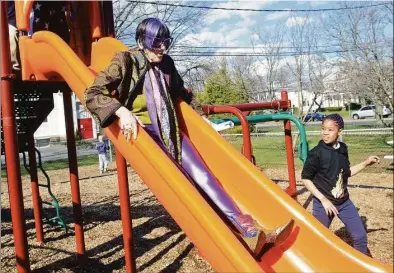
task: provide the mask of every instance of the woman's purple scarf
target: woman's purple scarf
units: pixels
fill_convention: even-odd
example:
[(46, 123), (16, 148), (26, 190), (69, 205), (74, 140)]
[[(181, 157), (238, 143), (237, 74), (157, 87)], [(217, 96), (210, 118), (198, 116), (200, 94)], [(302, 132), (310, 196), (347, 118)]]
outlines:
[(155, 132), (160, 137), (162, 142), (166, 147), (171, 156), (181, 164), (181, 146), (180, 135), (175, 108), (167, 87), (169, 78), (169, 75), (164, 75), (159, 66), (157, 67), (150, 66), (146, 74), (145, 73), (144, 86), (148, 112), (150, 118)]

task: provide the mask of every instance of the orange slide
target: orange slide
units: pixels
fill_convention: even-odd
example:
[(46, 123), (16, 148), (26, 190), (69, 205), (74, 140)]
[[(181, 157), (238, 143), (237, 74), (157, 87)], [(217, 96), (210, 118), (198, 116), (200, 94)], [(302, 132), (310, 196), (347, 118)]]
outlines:
[[(141, 127), (136, 142), (128, 143), (120, 132), (117, 123), (112, 124), (106, 131), (111, 140), (191, 240), (217, 272), (393, 272), (393, 267), (383, 264), (356, 251), (323, 226), (309, 213), (275, 184), (220, 136), (185, 103), (179, 104), (182, 115), (181, 128), (189, 137), (208, 166), (244, 212), (249, 213), (266, 229), (271, 229), (285, 222), (291, 218), (295, 219), (295, 228), (284, 246), (272, 248), (263, 258), (261, 262), (257, 262), (245, 247), (198, 192)], [(67, 44), (56, 35), (50, 32), (42, 31), (34, 34), (32, 39), (21, 37), (20, 42), (23, 65), (39, 80), (49, 79), (54, 76), (59, 75), (65, 80), (82, 102), (84, 90), (93, 82), (93, 76), (90, 70), (98, 71), (104, 68), (116, 50), (128, 50), (121, 42), (111, 38), (103, 38), (93, 45), (91, 68), (86, 67)]]

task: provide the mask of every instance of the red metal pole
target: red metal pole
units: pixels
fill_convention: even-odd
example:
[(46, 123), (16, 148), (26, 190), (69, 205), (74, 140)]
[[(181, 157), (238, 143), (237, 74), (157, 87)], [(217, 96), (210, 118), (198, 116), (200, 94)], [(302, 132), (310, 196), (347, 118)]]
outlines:
[(251, 103), (235, 104), (227, 105), (233, 107), (234, 107), (242, 111), (251, 111), (265, 109), (274, 109), (278, 110), (287, 107), (287, 102), (282, 100), (280, 101), (265, 102)]
[(118, 149), (114, 149), (116, 150), (116, 160), (118, 179), (118, 183), (120, 200), (121, 218), (122, 219), (123, 237), (125, 254), (126, 272), (128, 273), (132, 273), (136, 272), (136, 266), (134, 253), (134, 249), (132, 229), (132, 224), (131, 211), (128, 180), (127, 169), (126, 161)]
[(1, 101), (3, 126), (7, 173), (11, 214), (14, 239), (16, 261), (17, 273), (30, 272), (30, 265), (26, 232), (24, 212), (23, 194), (21, 181), (19, 152), (18, 145), (15, 113), (14, 98), (11, 82), (14, 78), (11, 72), (10, 49), (7, 10), (7, 1), (1, 1), (1, 43), (2, 63), (1, 86), (2, 96)]
[(206, 114), (223, 113), (231, 113), (237, 116), (237, 117), (240, 121), (242, 127), (243, 135), (243, 153), (245, 157), (249, 160), (253, 162), (252, 150), (252, 146), (251, 142), (248, 122), (244, 114), (238, 109), (234, 107), (225, 105), (204, 105), (203, 104), (202, 109)]
[[(294, 157), (292, 145), (291, 124), (290, 120), (285, 120), (284, 122), (285, 140), (286, 150), (287, 160), (288, 170), (289, 182), (289, 186), (285, 191), (296, 200), (297, 200), (296, 182), (295, 173)], [(289, 110), (291, 106), (291, 102), (288, 99), (288, 95), (286, 91), (282, 91), (281, 94), (281, 99), (282, 101), (287, 103), (283, 110)]]
[[(116, 150), (116, 161), (118, 178), (118, 182), (120, 201), (121, 217), (122, 221), (123, 237), (125, 254), (126, 273), (133, 273), (137, 271), (136, 268), (132, 228), (131, 206), (130, 201), (127, 168), (126, 162), (124, 158), (118, 149), (114, 149)], [(104, 28), (106, 29), (107, 35), (111, 37), (115, 37), (115, 32), (113, 18), (113, 12), (112, 1), (103, 1), (104, 15)]]
[(82, 213), (82, 209), (79, 184), (78, 171), (76, 149), (74, 132), (73, 115), (71, 93), (69, 90), (64, 90), (63, 93), (64, 110), (66, 127), (67, 141), (68, 156), (70, 173), (70, 178), (72, 201), (73, 205), (74, 225), (76, 240), (77, 259), (81, 259), (85, 254), (85, 247), (83, 225)]
[(113, 2), (111, 1), (103, 1), (104, 19), (104, 28), (106, 31), (105, 35), (109, 36), (110, 37), (115, 38), (115, 32), (113, 16)]
[(38, 181), (37, 168), (35, 148), (34, 139), (34, 134), (29, 129), (28, 134), (28, 149), (29, 163), (31, 182), (32, 192), (33, 208), (35, 224), (37, 242), (41, 244), (44, 242), (44, 238), (42, 222), (41, 211), (42, 207), (41, 206), (40, 194), (39, 190)]

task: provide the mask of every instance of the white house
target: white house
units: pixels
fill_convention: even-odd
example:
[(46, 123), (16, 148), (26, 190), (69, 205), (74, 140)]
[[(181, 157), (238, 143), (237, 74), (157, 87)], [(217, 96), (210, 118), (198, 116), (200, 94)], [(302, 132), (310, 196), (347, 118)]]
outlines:
[[(66, 140), (66, 133), (65, 120), (63, 98), (63, 93), (60, 92), (53, 94), (54, 104), (54, 108), (48, 116), (47, 118), (36, 131), (34, 134), (34, 139), (43, 139), (48, 138)], [(97, 138), (97, 133), (99, 129), (95, 121), (74, 94), (72, 94), (72, 103), (73, 111), (74, 129), (76, 133), (78, 131), (82, 139), (88, 139)]]
[[(345, 84), (345, 80), (339, 76), (337, 74), (333, 73), (330, 78), (325, 79), (325, 85), (326, 89), (323, 94), (319, 94), (316, 100), (318, 103), (322, 102), (321, 107), (345, 107), (345, 103), (346, 104), (353, 102), (359, 103), (360, 101), (358, 97), (350, 92), (347, 92), (344, 88)], [(274, 82), (274, 87), (276, 91), (273, 96), (272, 100), (279, 100), (281, 91), (287, 91), (289, 100), (291, 101), (292, 107), (299, 107), (299, 95), (297, 91), (296, 83), (286, 84), (284, 87), (281, 82), (277, 81), (278, 82)], [(308, 91), (306, 86), (302, 92), (303, 100), (303, 111), (305, 112), (309, 110), (310, 106), (313, 102), (314, 94)], [(254, 94), (254, 99), (258, 101), (264, 101), (264, 98), (272, 97), (272, 96), (268, 94), (268, 91), (262, 91)], [(313, 104), (311, 110), (314, 111), (318, 108), (318, 104)]]

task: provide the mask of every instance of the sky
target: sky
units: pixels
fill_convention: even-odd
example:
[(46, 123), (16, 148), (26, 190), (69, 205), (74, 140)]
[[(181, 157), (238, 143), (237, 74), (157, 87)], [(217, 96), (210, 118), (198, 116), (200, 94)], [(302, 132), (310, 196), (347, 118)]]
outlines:
[[(255, 32), (261, 31), (269, 31), (274, 26), (279, 24), (286, 28), (291, 28), (298, 24), (304, 23), (306, 18), (305, 13), (299, 12), (295, 14), (291, 12), (266, 12), (244, 11), (211, 10), (204, 19), (203, 25), (202, 29), (195, 33), (187, 35), (184, 39), (195, 41), (193, 45), (216, 46), (251, 46), (251, 40), (256, 38)], [(321, 9), (337, 7), (334, 1), (225, 1), (227, 2), (212, 1), (201, 4), (201, 2), (189, 1), (188, 4), (193, 5), (208, 5), (212, 7), (234, 8), (247, 9)], [(309, 14), (310, 20), (318, 20), (316, 16), (325, 16), (326, 12), (315, 12)], [(392, 37), (392, 29), (387, 28), (386, 33)]]
[[(201, 29), (187, 35), (183, 38), (188, 43), (183, 43), (191, 46), (206, 47), (228, 47), (226, 48), (197, 49), (200, 51), (209, 51), (213, 54), (220, 52), (227, 55), (229, 51), (233, 54), (252, 53), (259, 53), (260, 49), (255, 49), (251, 46), (265, 47), (264, 41), (259, 40), (256, 33), (261, 33), (272, 32), (276, 25), (280, 25), (283, 30), (290, 30), (297, 25), (320, 20), (321, 17), (327, 17), (332, 15), (335, 11), (306, 12), (269, 12), (214, 10), (210, 10), (203, 20)], [(195, 6), (205, 6), (225, 8), (250, 9), (271, 9), (284, 10), (317, 9), (338, 8), (337, 2), (331, 1), (219, 1), (211, 1), (205, 2), (187, 1), (184, 3)], [(319, 51), (337, 51), (342, 49), (338, 46), (335, 46), (334, 42), (319, 40)], [(176, 48), (176, 50), (169, 53), (177, 60), (178, 58), (182, 59), (182, 54), (185, 49)], [(294, 57), (287, 56), (282, 59), (281, 65), (292, 64), (295, 62)], [(385, 28), (385, 34), (389, 37), (393, 37), (393, 30), (392, 25)], [(327, 53), (326, 58), (333, 60), (339, 56), (335, 54)], [(284, 38), (283, 46), (291, 46), (288, 36)], [(265, 67), (256, 62), (262, 75), (265, 74)], [(285, 54), (294, 52), (294, 48), (283, 49)], [(363, 5), (363, 1), (359, 1), (356, 5)], [(306, 16), (310, 16), (307, 21)], [(176, 53), (181, 54), (177, 56)]]
[[(201, 20), (199, 28), (191, 28), (191, 31), (172, 48), (169, 53), (176, 62), (181, 69), (188, 63), (183, 62), (185, 56), (190, 56), (190, 49), (178, 46), (207, 47), (216, 47), (214, 48), (200, 48), (194, 49), (200, 52), (207, 52), (215, 58), (215, 54), (227, 55), (229, 51), (232, 55), (241, 55), (248, 53), (260, 54), (265, 52), (261, 48), (266, 46), (265, 40), (259, 40), (256, 33), (272, 33), (276, 25), (280, 25), (286, 31), (294, 29), (298, 25), (315, 21), (318, 22), (321, 17), (327, 17), (332, 15), (336, 11), (302, 12), (283, 11), (279, 12), (261, 11), (244, 11), (213, 10), (211, 9)], [(260, 1), (187, 1), (177, 2), (185, 5), (196, 6), (205, 6), (219, 8), (236, 9), (301, 10), (338, 8), (338, 1), (267, 1), (262, 0)], [(281, 46), (290, 47), (283, 50), (284, 57), (281, 60), (281, 66), (288, 65), (292, 65), (295, 61), (293, 54), (294, 50), (291, 46), (289, 37), (284, 37), (284, 42)], [(335, 46), (336, 41), (323, 41), (319, 39), (319, 52), (324, 51), (337, 51), (342, 49), (337, 45)], [(266, 67), (260, 62), (264, 58), (260, 56), (260, 60), (256, 60), (257, 69), (263, 76), (266, 72)], [(333, 61), (339, 57), (334, 53), (327, 53), (325, 57)], [(386, 27), (385, 31), (387, 36), (393, 37), (393, 31), (392, 27)], [(365, 1), (357, 1), (356, 6), (369, 4)], [(157, 3), (163, 4), (172, 2), (157, 1)], [(190, 8), (184, 7), (185, 13)], [(155, 0), (142, 0), (148, 2), (152, 2)], [(134, 44), (133, 38), (129, 43)], [(120, 0), (120, 2), (127, 2), (127, 0)], [(258, 50), (252, 46), (260, 47)], [(309, 17), (306, 23), (307, 15)]]
[[(303, 21), (301, 12), (296, 20), (292, 16), (291, 12), (265, 12), (241, 11), (211, 10), (204, 20), (204, 26), (199, 33), (188, 35), (190, 36), (185, 38), (196, 37), (199, 41), (205, 45), (226, 46), (250, 46), (250, 41), (258, 28), (263, 29), (272, 27), (279, 23), (284, 24), (288, 27)], [(307, 9), (312, 8), (323, 8), (333, 5), (324, 1), (306, 2), (302, 1), (242, 1), (238, 2), (233, 1), (229, 2), (212, 2), (211, 7), (237, 8), (244, 9)]]

